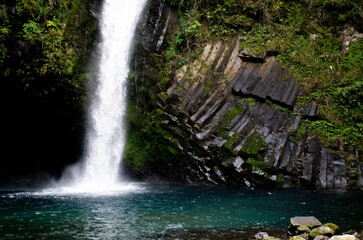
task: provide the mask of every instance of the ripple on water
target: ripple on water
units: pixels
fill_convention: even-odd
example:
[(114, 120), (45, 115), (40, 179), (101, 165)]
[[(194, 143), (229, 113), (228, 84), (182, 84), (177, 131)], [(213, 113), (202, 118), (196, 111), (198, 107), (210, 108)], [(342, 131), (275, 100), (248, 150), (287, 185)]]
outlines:
[(362, 225), (361, 213), (363, 208), (360, 200), (363, 196), (361, 192), (349, 193), (342, 195), (332, 193), (292, 190), (270, 190), (271, 194), (257, 190), (253, 191), (233, 188), (161, 185), (142, 184), (134, 183), (131, 191), (107, 192), (103, 194), (97, 193), (84, 193), (68, 192), (61, 188), (21, 192), (0, 192), (0, 239), (7, 239), (31, 238), (40, 239), (44, 238), (53, 239), (70, 239), (74, 238), (85, 239), (146, 239), (167, 236), (172, 232), (179, 234), (186, 232), (200, 236), (220, 236), (211, 234), (211, 230), (219, 232), (251, 226), (272, 227), (286, 230), (288, 226), (290, 217), (298, 215), (313, 215), (323, 222), (334, 222), (343, 227), (354, 229)]

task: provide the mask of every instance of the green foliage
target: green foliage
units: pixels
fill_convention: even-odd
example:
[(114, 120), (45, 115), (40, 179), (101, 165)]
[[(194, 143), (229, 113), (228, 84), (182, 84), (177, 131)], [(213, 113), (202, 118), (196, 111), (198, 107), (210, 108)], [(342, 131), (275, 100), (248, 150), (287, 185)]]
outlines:
[(240, 49), (249, 47), (249, 51), (253, 54), (269, 51), (279, 51), (278, 61), (291, 70), (303, 89), (306, 95), (299, 98), (299, 105), (303, 106), (312, 100), (317, 101), (320, 106), (321, 114), (324, 120), (310, 123), (310, 130), (314, 130), (322, 140), (330, 146), (335, 146), (338, 139), (343, 139), (344, 144), (359, 145), (363, 138), (361, 127), (363, 117), (362, 98), (362, 74), (363, 64), (362, 57), (363, 47), (362, 40), (352, 43), (346, 57), (341, 53), (341, 41), (336, 34), (335, 29), (327, 27), (327, 24), (316, 22), (310, 24), (313, 12), (303, 8), (295, 9), (302, 4), (291, 4), (285, 20), (280, 22), (267, 25), (256, 24), (253, 29), (242, 36)]
[(33, 0), (17, 0), (16, 6), (17, 10), (21, 13), (26, 13), (30, 15), (34, 15), (36, 12), (38, 8), (38, 3), (41, 3), (41, 1)]
[[(74, 86), (78, 86), (81, 79), (80, 67), (84, 67), (80, 63), (87, 55), (87, 50), (88, 46), (84, 45), (82, 41), (93, 41), (88, 35), (83, 35), (84, 27), (88, 28), (91, 24), (95, 25), (93, 21), (86, 22), (82, 29), (79, 24), (75, 25), (75, 16), (78, 15), (78, 22), (83, 24), (86, 19), (91, 1), (87, 0), (66, 1), (56, 0), (45, 1), (41, 0), (16, 0), (16, 8), (20, 15), (8, 14), (8, 10), (7, 5), (1, 5), (0, 12), (1, 23), (0, 30), (0, 64), (2, 64), (2, 70), (0, 74), (13, 79), (20, 79), (25, 89), (33, 91), (37, 95), (36, 91), (43, 91), (38, 83), (39, 79), (48, 78), (52, 79), (54, 85), (70, 84)], [(21, 54), (20, 60), (14, 53)], [(89, 33), (94, 30), (88, 29)], [(86, 36), (90, 39), (85, 40)]]
[(42, 41), (44, 37), (43, 33), (44, 31), (44, 29), (37, 23), (31, 20), (23, 25), (23, 30), (24, 34), (23, 35), (25, 39), (26, 40), (31, 42), (34, 43), (37, 41)]

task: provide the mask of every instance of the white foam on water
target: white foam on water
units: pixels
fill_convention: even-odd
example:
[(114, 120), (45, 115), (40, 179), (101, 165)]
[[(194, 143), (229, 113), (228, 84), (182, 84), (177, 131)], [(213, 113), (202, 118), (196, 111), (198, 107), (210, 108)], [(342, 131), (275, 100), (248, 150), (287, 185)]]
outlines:
[(56, 187), (33, 191), (24, 191), (16, 193), (13, 193), (5, 195), (7, 198), (28, 197), (45, 197), (52, 196), (57, 197), (55, 196), (66, 197), (68, 196), (85, 197), (114, 196), (125, 195), (135, 193), (147, 193), (147, 187), (145, 184), (132, 182), (126, 183), (121, 183), (108, 188), (102, 187), (100, 186), (99, 188), (95, 187), (90, 188), (82, 186), (74, 186)]

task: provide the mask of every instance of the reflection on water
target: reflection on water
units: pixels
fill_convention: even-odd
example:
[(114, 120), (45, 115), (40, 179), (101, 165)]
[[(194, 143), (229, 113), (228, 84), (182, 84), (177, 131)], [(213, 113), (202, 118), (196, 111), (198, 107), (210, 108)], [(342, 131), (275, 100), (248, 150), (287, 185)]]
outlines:
[(363, 196), (363, 192), (334, 193), (330, 192), (291, 190), (250, 190), (233, 188), (215, 187), (161, 185), (141, 184), (129, 184), (122, 188), (105, 193), (79, 193), (73, 192), (68, 189), (49, 189), (40, 191), (10, 192), (0, 192), (0, 233), (1, 239), (35, 238), (58, 239), (148, 239), (158, 238), (173, 239), (176, 234), (193, 240), (193, 234), (197, 236), (204, 235), (218, 236), (218, 234), (239, 235), (242, 228), (251, 226), (264, 228), (287, 229), (290, 217), (301, 215), (314, 215), (323, 222), (335, 222), (344, 229), (359, 229), (363, 224), (362, 214), (363, 206), (361, 200)]

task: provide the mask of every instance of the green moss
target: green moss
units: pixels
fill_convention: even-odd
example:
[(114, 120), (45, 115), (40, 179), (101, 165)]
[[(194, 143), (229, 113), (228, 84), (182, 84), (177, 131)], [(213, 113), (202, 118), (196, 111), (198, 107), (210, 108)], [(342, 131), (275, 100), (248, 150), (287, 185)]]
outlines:
[(279, 173), (278, 173), (276, 182), (278, 183), (282, 183), (284, 175), (285, 174)]
[(203, 90), (208, 91), (212, 88), (213, 84), (213, 78), (209, 78), (205, 83), (205, 89)]
[(310, 237), (313, 238), (314, 238), (319, 235), (323, 235), (325, 234), (321, 231), (313, 229), (309, 234)]
[(298, 140), (302, 139), (306, 133), (306, 128), (305, 123), (303, 120), (300, 124), (300, 125), (297, 131), (295, 139)]
[(243, 111), (243, 106), (242, 102), (238, 102), (234, 108), (227, 111), (226, 115), (228, 122), (232, 121), (237, 115)]
[(291, 110), (286, 107), (284, 107), (278, 104), (274, 103), (269, 100), (264, 101), (269, 105), (274, 107), (276, 109), (282, 112), (287, 116), (289, 116), (291, 114)]
[(235, 142), (238, 136), (238, 132), (235, 132), (227, 141), (223, 146), (224, 147), (229, 150), (231, 150), (229, 151), (235, 155), (237, 155), (237, 152), (233, 149), (233, 145)]
[(349, 179), (347, 180), (348, 182), (349, 187), (355, 189), (359, 187), (359, 181), (355, 179), (353, 180), (354, 179)]
[(327, 223), (322, 226), (328, 227), (334, 230), (335, 231), (339, 231), (339, 226), (333, 223)]
[(248, 101), (248, 106), (251, 108), (255, 106), (256, 104), (256, 100), (253, 98), (249, 98), (247, 99)]
[(257, 132), (254, 132), (248, 139), (244, 146), (242, 147), (241, 151), (244, 153), (248, 155), (256, 156), (260, 153), (263, 152), (265, 152), (267, 149), (266, 145), (264, 141), (261, 137)]

